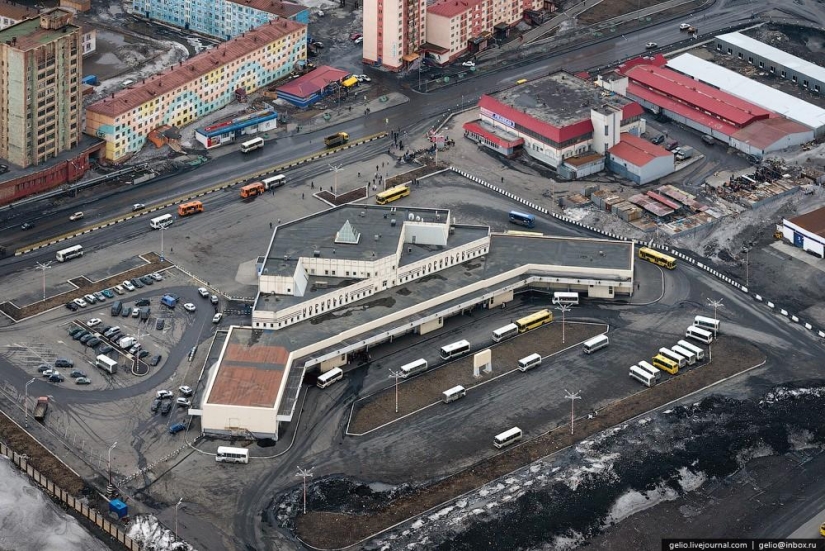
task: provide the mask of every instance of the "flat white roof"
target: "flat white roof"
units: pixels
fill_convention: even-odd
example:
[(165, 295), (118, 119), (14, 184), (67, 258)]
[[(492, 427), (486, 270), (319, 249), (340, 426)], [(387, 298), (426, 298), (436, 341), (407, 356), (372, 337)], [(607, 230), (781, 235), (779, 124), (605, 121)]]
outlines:
[(716, 36), (716, 38), (737, 46), (757, 55), (773, 61), (780, 65), (806, 75), (821, 82), (825, 82), (825, 68), (805, 60), (759, 41), (738, 32), (734, 32)]
[(687, 53), (668, 60), (667, 66), (672, 69), (754, 104), (782, 115), (785, 117), (815, 130), (825, 126), (825, 110), (817, 106), (739, 74), (733, 71)]

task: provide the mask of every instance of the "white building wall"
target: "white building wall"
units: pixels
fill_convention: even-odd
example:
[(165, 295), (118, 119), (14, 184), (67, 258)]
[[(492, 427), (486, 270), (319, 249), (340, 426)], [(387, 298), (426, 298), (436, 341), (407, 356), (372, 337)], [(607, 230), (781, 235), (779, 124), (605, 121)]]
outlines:
[(782, 227), (783, 238), (796, 246), (800, 246), (800, 239), (795, 238), (795, 234), (799, 235), (801, 239), (801, 248), (807, 251), (811, 251), (821, 257), (825, 257), (825, 238), (812, 233), (787, 220), (783, 220), (783, 229)]
[(381, 57), (378, 46), (378, 0), (363, 0), (363, 12), (362, 30), (363, 39), (362, 44), (362, 56), (363, 60), (376, 61)]
[(603, 155), (607, 155), (608, 150), (620, 141), (622, 111), (610, 110), (607, 114), (596, 110), (591, 110), (591, 119), (593, 126), (593, 137), (592, 148), (595, 152)]
[(640, 174), (640, 184), (645, 184), (673, 173), (675, 169), (675, 162), (673, 154), (668, 156), (658, 157), (642, 167), (640, 167), (639, 176)]

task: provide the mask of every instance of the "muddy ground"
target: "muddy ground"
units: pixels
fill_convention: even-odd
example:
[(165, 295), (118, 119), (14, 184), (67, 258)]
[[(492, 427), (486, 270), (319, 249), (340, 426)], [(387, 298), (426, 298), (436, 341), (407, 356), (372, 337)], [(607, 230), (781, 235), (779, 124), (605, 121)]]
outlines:
[[(322, 479), (309, 486), (307, 514), (295, 517), (296, 507), (286, 505), (297, 503), (299, 491), (282, 496), (273, 508), (280, 525), (292, 528), (301, 539), (318, 548), (336, 548), (351, 544), (475, 489), (504, 475), (634, 417), (764, 361), (764, 356), (755, 346), (723, 336), (713, 347), (718, 360), (699, 369), (689, 371), (651, 389), (645, 390), (604, 408), (597, 416), (576, 422), (574, 435), (564, 426), (498, 455), (481, 461), (473, 466), (450, 477), (427, 486), (393, 490), (404, 495), (386, 503), (383, 508), (375, 507), (380, 501), (368, 487), (355, 483), (353, 491), (327, 493), (328, 479)], [(524, 533), (524, 545), (536, 538), (542, 541), (557, 531), (570, 529), (574, 518), (563, 514), (557, 520), (537, 534)], [(456, 547), (477, 550), (482, 541), (490, 542), (487, 523), (474, 527), (472, 522), (465, 532), (476, 547)], [(548, 505), (544, 504), (521, 505), (524, 509), (517, 514), (527, 517)], [(592, 516), (582, 515), (579, 523), (592, 521)], [(522, 531), (514, 531), (515, 538)], [(361, 501), (368, 498), (368, 505)], [(761, 425), (750, 423), (755, 428)]]

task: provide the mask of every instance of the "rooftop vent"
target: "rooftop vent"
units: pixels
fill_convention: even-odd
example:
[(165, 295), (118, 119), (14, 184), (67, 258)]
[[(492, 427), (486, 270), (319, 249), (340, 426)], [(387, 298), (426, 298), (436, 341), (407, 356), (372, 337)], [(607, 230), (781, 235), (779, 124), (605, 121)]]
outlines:
[(391, 226), (392, 227), (396, 227), (397, 223), (396, 219), (394, 218), (390, 220)]

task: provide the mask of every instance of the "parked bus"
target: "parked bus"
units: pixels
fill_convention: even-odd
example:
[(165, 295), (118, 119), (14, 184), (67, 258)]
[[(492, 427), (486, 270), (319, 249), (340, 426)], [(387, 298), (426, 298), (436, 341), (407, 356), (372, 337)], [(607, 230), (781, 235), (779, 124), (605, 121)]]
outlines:
[(710, 344), (713, 340), (713, 335), (710, 331), (694, 326), (689, 326), (686, 331), (685, 336), (686, 338), (690, 338), (696, 340), (705, 344)]
[(60, 262), (64, 262), (74, 258), (83, 256), (84, 252), (82, 245), (76, 245), (71, 247), (61, 250), (56, 253), (56, 259)]
[(243, 153), (248, 153), (257, 149), (263, 148), (265, 143), (263, 139), (259, 137), (257, 137), (248, 141), (241, 143), (240, 150)]
[(287, 178), (283, 175), (277, 175), (272, 177), (264, 178), (262, 181), (266, 190), (279, 187), (284, 186)]
[(95, 366), (110, 374), (114, 374), (117, 372), (118, 364), (115, 360), (105, 355), (97, 355), (95, 362)]
[(241, 188), (240, 193), (241, 198), (251, 198), (264, 193), (265, 189), (263, 182), (253, 182), (253, 183), (246, 185)]
[(645, 361), (640, 361), (637, 365), (639, 368), (648, 372), (653, 375), (658, 382), (661, 378), (661, 371), (653, 366), (649, 363)]
[(677, 344), (671, 347), (674, 352), (682, 356), (686, 359), (688, 365), (693, 365), (697, 362), (697, 357), (695, 353), (688, 349), (683, 348)]
[(554, 295), (552, 301), (553, 304), (562, 305), (579, 305), (579, 293), (575, 292), (554, 292)]
[(599, 335), (588, 340), (583, 343), (583, 352), (586, 354), (590, 354), (596, 351), (609, 345), (609, 338), (605, 335)]
[(534, 353), (518, 361), (518, 369), (523, 372), (525, 372), (531, 369), (540, 365), (542, 361), (542, 357), (539, 353)]
[(527, 214), (515, 211), (509, 211), (509, 222), (515, 224), (530, 228), (535, 227), (535, 215)]
[(668, 358), (677, 363), (680, 368), (683, 368), (687, 363), (686, 358), (677, 353), (671, 349), (663, 347), (658, 350), (659, 354)]
[(404, 365), (400, 369), (402, 378), (406, 378), (410, 376), (427, 370), (428, 366), (427, 361), (422, 358)]
[(404, 185), (400, 185), (379, 193), (376, 196), (376, 203), (380, 205), (386, 204), (410, 195), (410, 188)]
[(440, 353), (441, 358), (445, 360), (460, 356), (469, 352), (471, 348), (470, 342), (463, 340), (442, 347), (441, 346)]
[(719, 320), (702, 316), (695, 316), (693, 325), (706, 330), (712, 332), (714, 336), (717, 336), (720, 328), (720, 322)]
[(184, 203), (178, 206), (178, 215), (182, 217), (198, 213), (203, 212), (204, 208), (201, 201), (192, 201), (190, 202)]
[(505, 339), (513, 337), (519, 333), (519, 327), (515, 324), (512, 323), (497, 329), (492, 332), (492, 338), (494, 342), (500, 342)]
[(684, 340), (680, 340), (677, 344), (681, 347), (694, 353), (698, 361), (699, 360), (703, 360), (705, 356), (703, 349), (689, 342)]
[(676, 259), (670, 256), (646, 247), (640, 247), (638, 254), (639, 258), (671, 270), (675, 269), (676, 265)]
[(677, 375), (679, 367), (678, 363), (660, 354), (654, 357), (652, 361), (654, 367), (661, 370), (665, 371), (672, 375)]
[(320, 375), (317, 380), (317, 386), (322, 389), (327, 387), (336, 382), (342, 379), (344, 372), (339, 367), (335, 367), (330, 370)]
[(217, 450), (216, 459), (217, 462), (237, 463), (248, 463), (249, 459), (249, 453), (247, 448), (238, 448), (219, 446)]
[(466, 390), (462, 385), (458, 385), (443, 392), (443, 397), (442, 401), (445, 403), (449, 403), (458, 400), (466, 395)]
[(521, 439), (523, 435), (522, 430), (516, 426), (506, 431), (495, 436), (494, 441), (494, 446), (500, 449), (509, 445)]
[(515, 323), (518, 327), (520, 333), (540, 327), (540, 326), (553, 321), (553, 315), (550, 310), (544, 309), (546, 310), (541, 310), (518, 320)]
[(656, 379), (654, 375), (646, 370), (642, 369), (638, 365), (634, 365), (630, 367), (629, 374), (630, 377), (640, 382), (646, 386), (651, 387), (656, 384)]
[(159, 229), (166, 228), (174, 222), (174, 217), (170, 214), (164, 214), (164, 215), (153, 218), (150, 221), (150, 227), (154, 229)]

